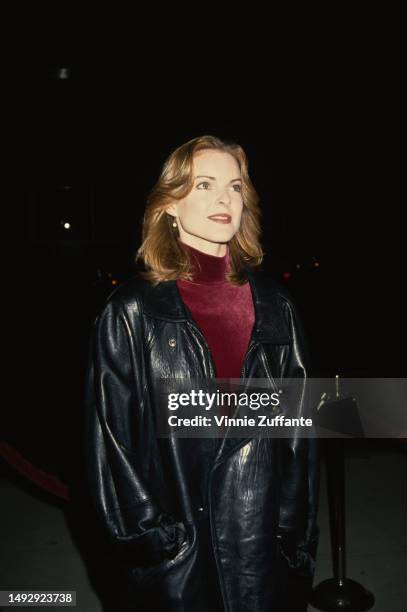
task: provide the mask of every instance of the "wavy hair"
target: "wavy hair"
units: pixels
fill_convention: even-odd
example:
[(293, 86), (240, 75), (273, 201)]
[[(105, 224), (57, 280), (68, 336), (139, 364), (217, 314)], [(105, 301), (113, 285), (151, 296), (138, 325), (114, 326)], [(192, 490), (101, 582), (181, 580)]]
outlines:
[(260, 241), (261, 236), (259, 197), (249, 177), (247, 157), (242, 147), (236, 143), (222, 140), (212, 135), (205, 135), (193, 139), (181, 145), (171, 153), (164, 163), (158, 180), (148, 195), (142, 229), (142, 243), (135, 256), (135, 262), (142, 260), (146, 269), (138, 274), (154, 284), (168, 280), (192, 280), (192, 266), (187, 253), (178, 242), (179, 229), (172, 226), (173, 216), (166, 212), (167, 208), (177, 200), (185, 198), (193, 188), (193, 165), (194, 155), (200, 151), (209, 150), (216, 150), (229, 153), (237, 160), (241, 174), (243, 207), (240, 228), (229, 242), (229, 249), (231, 269), (224, 277), (234, 285), (243, 285), (247, 280), (246, 268), (260, 266), (264, 256)]

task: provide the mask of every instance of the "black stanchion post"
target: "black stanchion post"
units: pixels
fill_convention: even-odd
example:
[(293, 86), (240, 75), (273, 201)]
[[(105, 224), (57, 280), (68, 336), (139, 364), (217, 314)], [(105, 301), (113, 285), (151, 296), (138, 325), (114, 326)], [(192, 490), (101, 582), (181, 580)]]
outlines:
[[(331, 438), (325, 441), (326, 473), (332, 557), (332, 562), (334, 577), (323, 581), (313, 589), (310, 604), (317, 609), (327, 612), (345, 611), (350, 612), (363, 612), (371, 609), (375, 601), (373, 594), (367, 590), (359, 583), (346, 577), (346, 533), (345, 518), (346, 514), (345, 493), (344, 438)], [(346, 399), (340, 399), (337, 375), (336, 399), (330, 403), (330, 411), (340, 410)]]

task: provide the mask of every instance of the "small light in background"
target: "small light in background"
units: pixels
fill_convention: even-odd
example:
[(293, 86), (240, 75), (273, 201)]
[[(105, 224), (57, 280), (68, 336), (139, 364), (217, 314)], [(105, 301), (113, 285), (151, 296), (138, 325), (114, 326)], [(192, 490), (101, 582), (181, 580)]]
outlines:
[(63, 222), (63, 225), (64, 229), (68, 230), (69, 229), (71, 228), (71, 224), (68, 222)]
[(296, 264), (296, 268), (299, 269), (301, 268), (301, 264), (297, 263), (299, 264)]
[(48, 78), (54, 81), (59, 82), (67, 82), (72, 81), (74, 76), (73, 73), (72, 68), (67, 65), (59, 64), (61, 65), (56, 64), (49, 66), (48, 71)]
[(289, 280), (291, 277), (291, 273), (292, 272), (286, 271), (282, 273), (282, 278), (285, 280)]
[(111, 283), (112, 285), (116, 285), (117, 284), (117, 280), (113, 279), (112, 278)]
[(55, 77), (60, 80), (67, 80), (71, 78), (71, 74), (72, 74), (71, 68), (67, 67), (61, 67), (57, 69), (55, 73)]
[(315, 261), (314, 263), (314, 267), (318, 268), (320, 265), (318, 261)]

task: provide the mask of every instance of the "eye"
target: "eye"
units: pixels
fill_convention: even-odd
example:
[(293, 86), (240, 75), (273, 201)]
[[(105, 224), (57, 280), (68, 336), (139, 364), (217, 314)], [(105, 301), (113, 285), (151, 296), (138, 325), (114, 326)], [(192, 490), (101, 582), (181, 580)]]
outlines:
[[(234, 188), (237, 187), (237, 191), (235, 188), (234, 190), (239, 193), (241, 192), (241, 185), (239, 184), (235, 184), (231, 186)], [(210, 186), (210, 183), (207, 181), (205, 181), (200, 183), (195, 187), (198, 189), (199, 189), (201, 185), (206, 185)], [(202, 190), (207, 190), (206, 188)]]

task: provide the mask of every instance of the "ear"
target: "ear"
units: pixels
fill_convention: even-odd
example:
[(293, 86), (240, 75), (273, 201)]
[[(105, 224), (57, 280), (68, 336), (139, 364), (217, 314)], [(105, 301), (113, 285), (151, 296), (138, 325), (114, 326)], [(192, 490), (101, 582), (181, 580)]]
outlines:
[(178, 213), (177, 208), (177, 204), (171, 204), (166, 210), (167, 213), (173, 216), (177, 216)]

